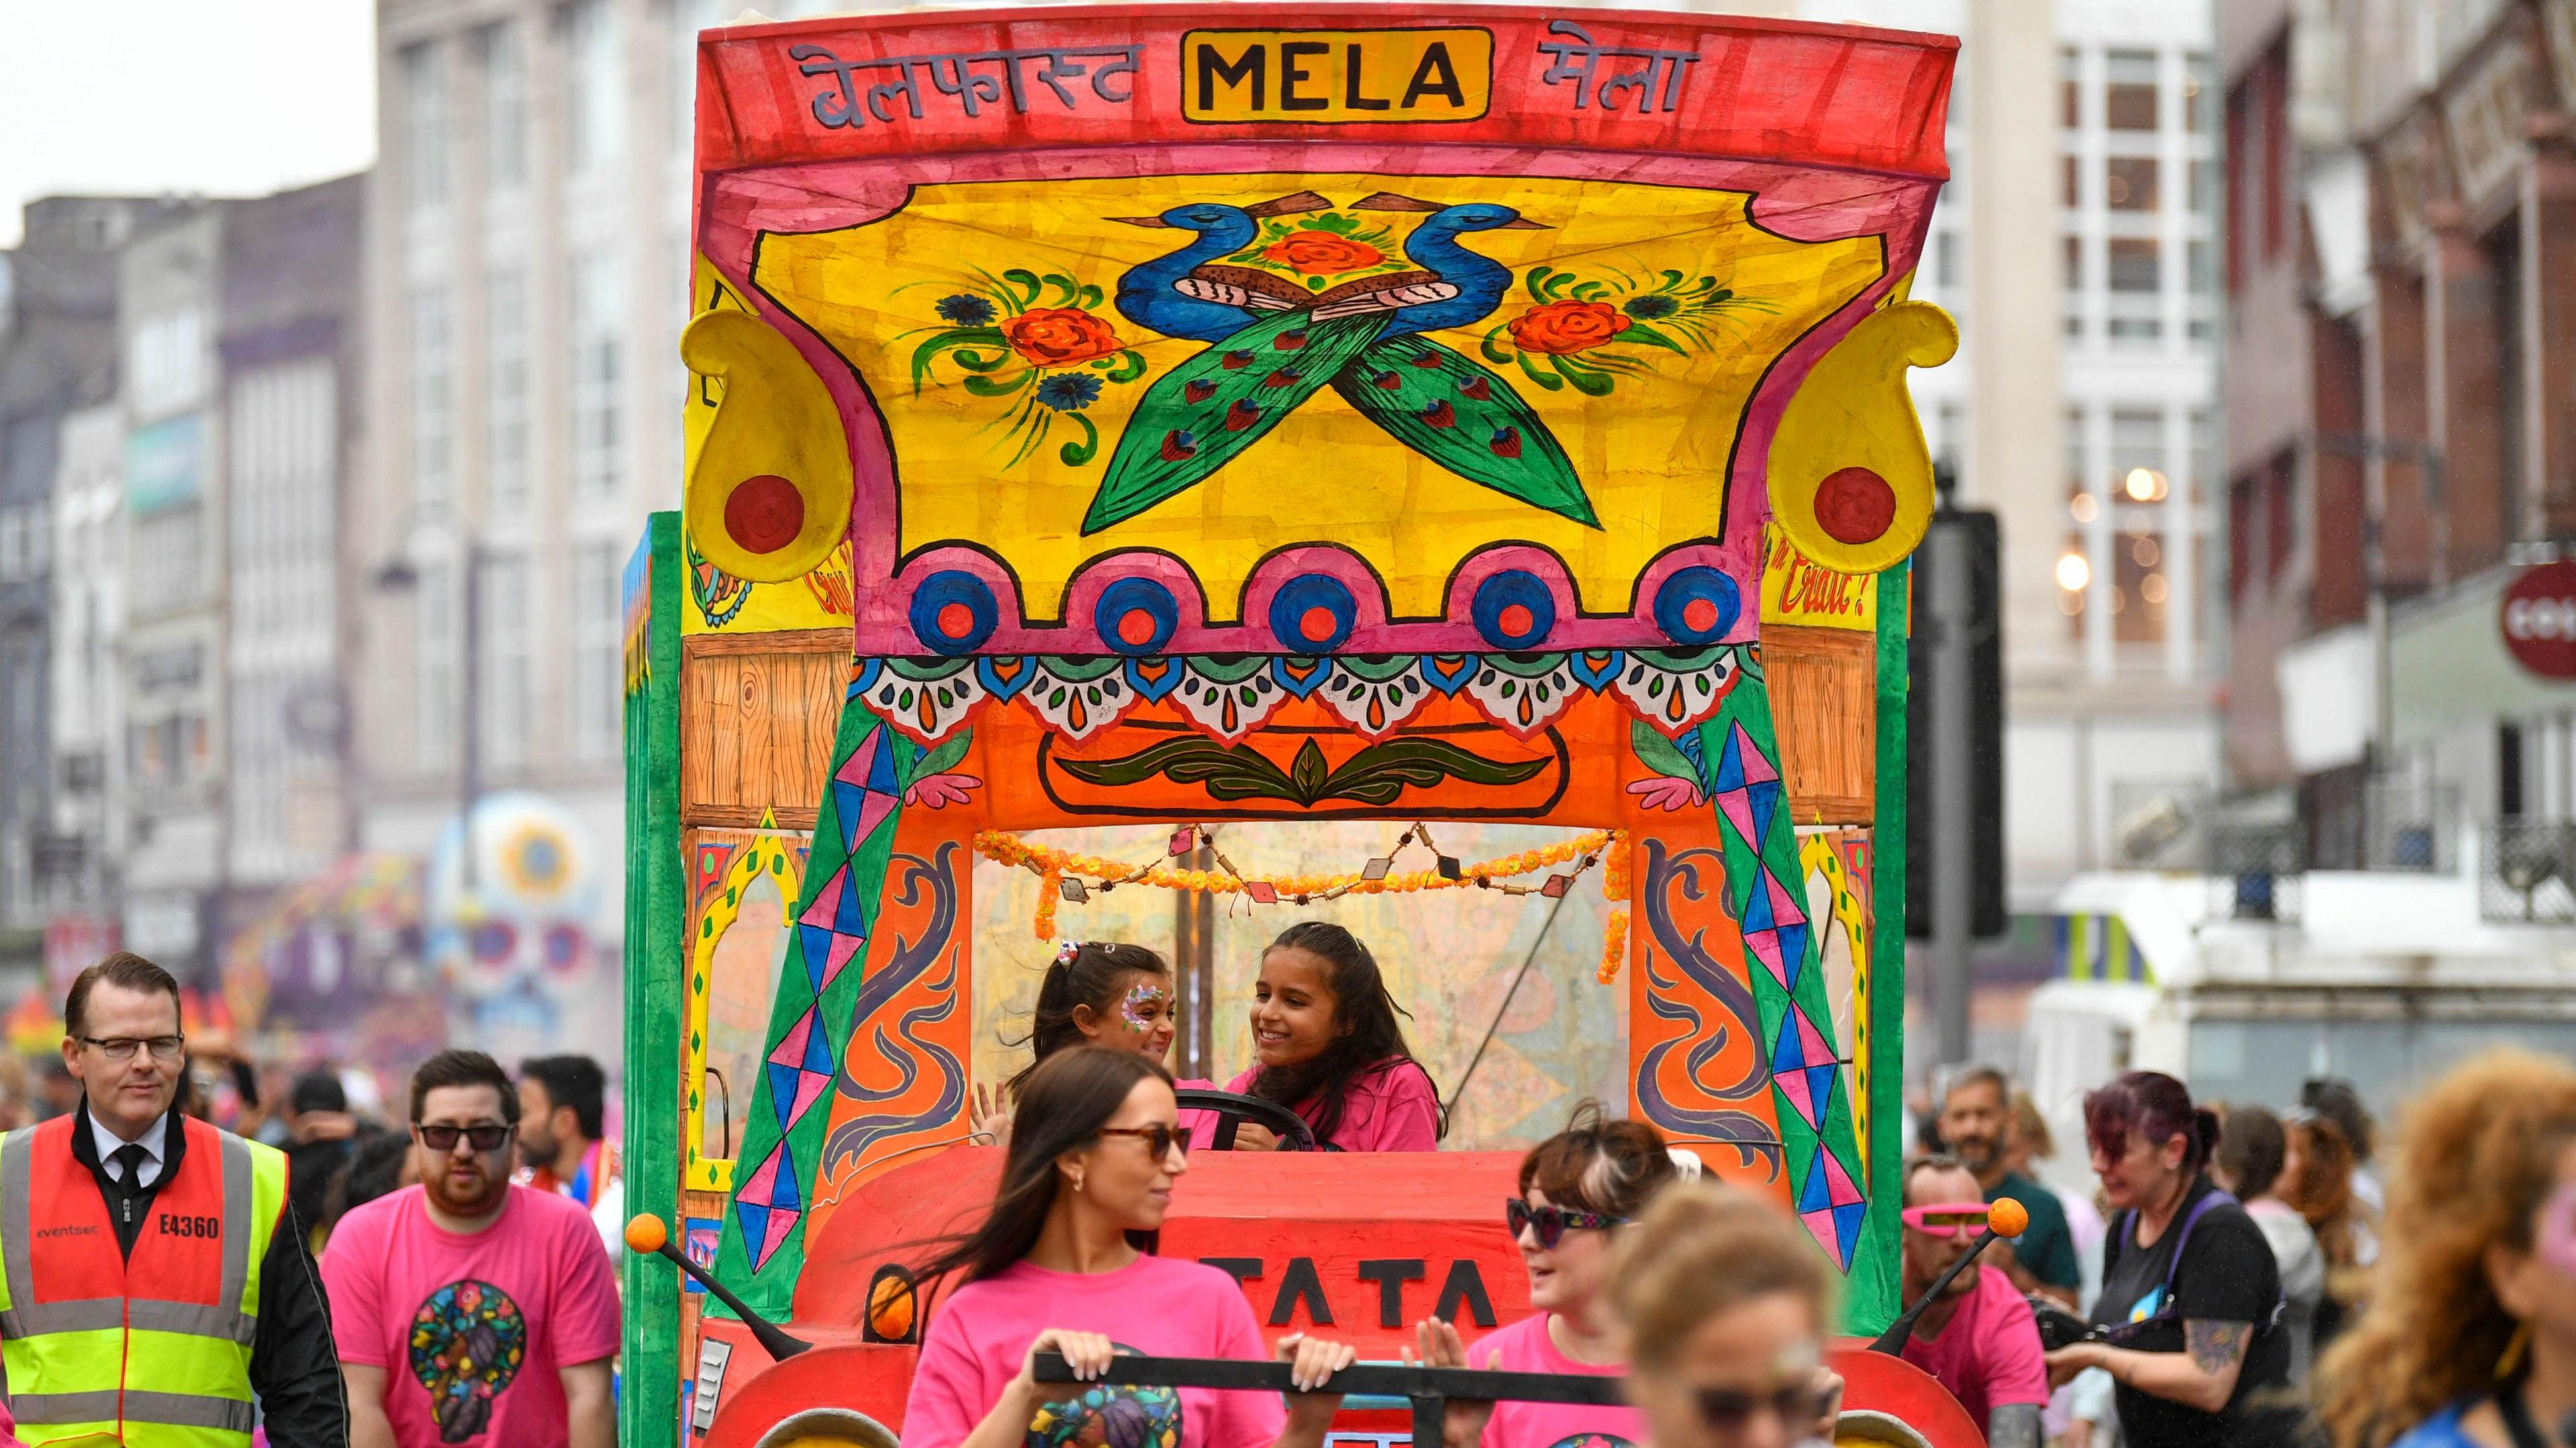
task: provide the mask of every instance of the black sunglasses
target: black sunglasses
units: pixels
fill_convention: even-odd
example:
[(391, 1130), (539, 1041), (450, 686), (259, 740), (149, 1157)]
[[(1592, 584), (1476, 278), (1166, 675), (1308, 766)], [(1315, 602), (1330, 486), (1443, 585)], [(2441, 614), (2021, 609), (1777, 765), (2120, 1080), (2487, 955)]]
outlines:
[(475, 1152), (482, 1153), (497, 1151), (506, 1143), (515, 1128), (504, 1125), (481, 1125), (462, 1127), (448, 1124), (416, 1125), (413, 1129), (420, 1143), (434, 1152), (445, 1153), (452, 1152), (461, 1136), (468, 1141)]
[(1815, 1421), (1821, 1409), (1821, 1397), (1811, 1385), (1802, 1384), (1760, 1394), (1732, 1388), (1704, 1387), (1693, 1390), (1692, 1399), (1705, 1425), (1718, 1433), (1739, 1433), (1746, 1429), (1755, 1415), (1766, 1410), (1788, 1428), (1802, 1432)]
[(1152, 1159), (1161, 1160), (1177, 1145), (1185, 1156), (1189, 1148), (1188, 1133), (1171, 1125), (1157, 1124), (1152, 1126), (1132, 1128), (1100, 1128), (1100, 1136), (1127, 1136), (1139, 1138), (1146, 1144)]
[(1510, 1234), (1516, 1241), (1524, 1229), (1534, 1228), (1537, 1242), (1542, 1249), (1555, 1249), (1568, 1229), (1604, 1230), (1629, 1222), (1626, 1217), (1548, 1206), (1533, 1207), (1521, 1197), (1506, 1198), (1505, 1215)]

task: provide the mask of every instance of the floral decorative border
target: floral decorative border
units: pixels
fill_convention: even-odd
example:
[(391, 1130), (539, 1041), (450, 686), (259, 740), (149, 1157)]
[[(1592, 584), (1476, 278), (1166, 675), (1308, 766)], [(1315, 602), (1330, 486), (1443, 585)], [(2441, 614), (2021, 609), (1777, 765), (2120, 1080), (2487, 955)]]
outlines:
[(1640, 723), (1664, 737), (1683, 736), (1713, 715), (1756, 656), (1757, 645), (1737, 644), (1691, 649), (1634, 649), (1555, 653), (1296, 657), (1253, 655), (1106, 657), (1019, 655), (951, 659), (867, 658), (856, 661), (853, 694), (915, 743), (934, 747), (990, 703), (1015, 701), (1068, 741), (1084, 740), (1142, 705), (1169, 699), (1202, 733), (1230, 744), (1241, 741), (1289, 700), (1315, 697), (1356, 733), (1376, 741), (1392, 736), (1434, 695), (1465, 696), (1497, 726), (1525, 740), (1553, 724), (1579, 694), (1615, 694)]

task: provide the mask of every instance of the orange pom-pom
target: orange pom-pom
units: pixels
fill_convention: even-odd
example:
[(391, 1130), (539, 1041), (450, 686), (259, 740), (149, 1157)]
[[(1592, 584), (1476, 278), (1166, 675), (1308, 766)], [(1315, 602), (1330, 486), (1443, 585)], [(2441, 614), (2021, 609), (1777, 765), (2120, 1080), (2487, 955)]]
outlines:
[(624, 1239), (630, 1250), (643, 1254), (657, 1254), (668, 1240), (667, 1226), (659, 1217), (649, 1214), (639, 1214), (630, 1219), (624, 1228)]
[(2030, 1221), (2028, 1209), (2017, 1200), (2006, 1196), (1989, 1205), (1988, 1223), (1998, 1237), (2016, 1238), (2029, 1228)]

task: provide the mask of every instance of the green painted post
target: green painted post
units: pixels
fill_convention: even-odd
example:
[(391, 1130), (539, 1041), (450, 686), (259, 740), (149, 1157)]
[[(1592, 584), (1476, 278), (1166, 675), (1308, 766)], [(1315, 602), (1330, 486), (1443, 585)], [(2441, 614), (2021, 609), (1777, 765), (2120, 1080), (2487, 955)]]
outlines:
[[(677, 512), (653, 513), (625, 575), (628, 648), (624, 716), (626, 808), (624, 1163), (627, 1211), (655, 1216), (679, 1232), (680, 1036), (682, 1032), (684, 900), (679, 804), (680, 525)], [(627, 1445), (677, 1444), (681, 1366), (678, 1361), (679, 1285), (676, 1272), (660, 1258), (623, 1253), (620, 1266), (624, 1305), (619, 1438)]]
[(1878, 576), (1876, 801), (1873, 815), (1870, 1046), (1871, 1097), (1870, 1206), (1864, 1220), (1861, 1256), (1875, 1265), (1867, 1288), (1856, 1280), (1850, 1325), (1863, 1335), (1876, 1336), (1901, 1311), (1901, 1206), (1902, 1137), (1904, 1118), (1905, 931), (1907, 812), (1907, 700), (1910, 641), (1910, 562), (1886, 569)]

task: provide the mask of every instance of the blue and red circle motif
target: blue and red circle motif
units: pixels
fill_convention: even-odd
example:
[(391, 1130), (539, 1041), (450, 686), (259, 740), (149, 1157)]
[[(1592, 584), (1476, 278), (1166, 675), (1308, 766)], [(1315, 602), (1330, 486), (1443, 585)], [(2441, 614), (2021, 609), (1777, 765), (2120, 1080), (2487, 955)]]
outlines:
[(1273, 596), (1269, 610), (1269, 625), (1276, 640), (1302, 655), (1330, 654), (1347, 640), (1356, 625), (1356, 601), (1349, 588), (1336, 578), (1323, 574), (1303, 574), (1287, 580)]
[(1718, 569), (1702, 564), (1678, 569), (1658, 587), (1652, 613), (1658, 626), (1669, 639), (1685, 644), (1704, 645), (1719, 642), (1737, 621), (1741, 610), (1741, 592), (1733, 579)]
[(1544, 641), (1553, 629), (1556, 619), (1555, 600), (1544, 581), (1527, 570), (1511, 569), (1493, 574), (1478, 585), (1471, 603), (1471, 619), (1480, 636), (1494, 648), (1517, 651), (1531, 649)]
[(989, 585), (974, 574), (960, 570), (940, 570), (929, 575), (915, 588), (907, 618), (916, 637), (931, 651), (949, 657), (975, 652), (989, 640), (999, 624), (999, 605)]
[(1131, 656), (1147, 656), (1160, 652), (1176, 632), (1179, 620), (1178, 602), (1168, 587), (1148, 578), (1132, 577), (1117, 580), (1104, 589), (1094, 606), (1094, 622), (1103, 644), (1114, 652)]

